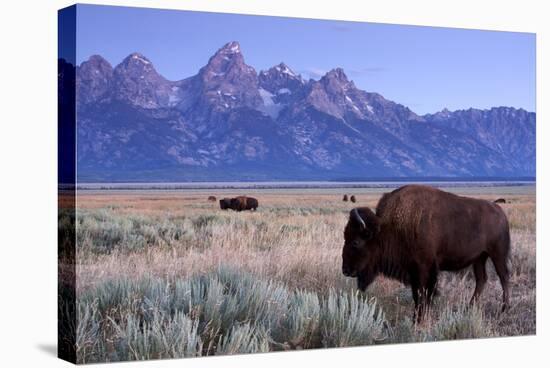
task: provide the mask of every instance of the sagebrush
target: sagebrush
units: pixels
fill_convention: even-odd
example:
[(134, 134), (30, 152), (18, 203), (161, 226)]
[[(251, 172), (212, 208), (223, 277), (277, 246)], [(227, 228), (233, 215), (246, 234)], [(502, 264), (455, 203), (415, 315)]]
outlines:
[(489, 282), (478, 304), (470, 308), (467, 302), (473, 291), (474, 281), (470, 269), (457, 273), (443, 273), (437, 286), (441, 293), (421, 326), (411, 322), (413, 304), (410, 290), (397, 282), (379, 277), (366, 293), (357, 293), (354, 279), (345, 278), (341, 273), (342, 232), (352, 205), (375, 206), (380, 194), (358, 193), (358, 204), (343, 203), (339, 194), (318, 194), (304, 195), (273, 193), (258, 195), (260, 207), (256, 213), (223, 211), (201, 194), (93, 194), (80, 196), (76, 219), (61, 220), (59, 234), (71, 234), (71, 224), (76, 222), (78, 323), (75, 327), (79, 362), (94, 362), (211, 355), (403, 342), (412, 342), (535, 334), (535, 236), (535, 197), (531, 194), (514, 194), (503, 207), (510, 221), (512, 237), (511, 272), (511, 309), (504, 314), (500, 313), (501, 290), (492, 266), (488, 263)]

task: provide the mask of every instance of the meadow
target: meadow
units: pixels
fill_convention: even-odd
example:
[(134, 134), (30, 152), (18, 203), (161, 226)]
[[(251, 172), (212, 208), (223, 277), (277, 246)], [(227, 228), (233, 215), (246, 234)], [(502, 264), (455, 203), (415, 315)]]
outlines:
[[(343, 190), (259, 190), (247, 193), (261, 201), (257, 212), (221, 211), (217, 202), (207, 202), (207, 196), (229, 197), (243, 192), (202, 190), (162, 191), (83, 191), (78, 193), (76, 222), (76, 279), (77, 317), (74, 332), (79, 363), (185, 357), (380, 344), (526, 335), (536, 333), (535, 251), (536, 219), (534, 187), (457, 188), (467, 195), (492, 200), (503, 196), (509, 202), (502, 205), (510, 221), (512, 238), (511, 269), (511, 308), (500, 314), (501, 288), (490, 261), (487, 265), (489, 281), (479, 302), (473, 307), (467, 306), (475, 285), (471, 268), (459, 273), (442, 273), (438, 283), (440, 294), (426, 319), (419, 325), (412, 324), (413, 304), (410, 289), (395, 281), (380, 277), (363, 293), (357, 291), (355, 279), (345, 278), (340, 271), (344, 229), (350, 210), (357, 205), (374, 208), (384, 189), (354, 189), (345, 192), (357, 195), (358, 203), (342, 202)], [(70, 231), (69, 220), (61, 223), (60, 236)]]

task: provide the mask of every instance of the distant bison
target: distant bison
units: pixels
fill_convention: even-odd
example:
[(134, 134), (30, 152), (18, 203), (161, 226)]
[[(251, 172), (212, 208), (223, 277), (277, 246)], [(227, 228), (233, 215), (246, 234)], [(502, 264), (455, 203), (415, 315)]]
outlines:
[(348, 195), (346, 194), (344, 194), (343, 199), (344, 202), (347, 202), (348, 200)]
[(231, 208), (231, 198), (224, 198), (219, 200), (220, 206), (220, 207), (222, 210), (226, 210)]
[(350, 200), (351, 202), (355, 203), (356, 201), (356, 197), (353, 195), (351, 195)]
[(245, 210), (256, 210), (258, 206), (258, 200), (254, 198), (250, 197), (242, 196), (238, 196), (240, 197), (232, 198), (231, 201), (230, 208), (234, 210), (239, 212)]
[(216, 201), (216, 197), (214, 196), (209, 196), (208, 199), (208, 201), (214, 202)]
[(508, 221), (503, 211), (499, 206), (484, 200), (462, 197), (433, 188), (419, 185), (407, 185), (383, 196), (377, 205), (376, 214), (366, 207), (352, 209), (344, 232), (343, 263), (342, 270), (344, 275), (357, 278), (358, 288), (364, 291), (379, 274), (396, 279), (411, 287), (415, 308), (416, 320), (420, 321), (425, 308), (429, 307), (435, 290), (439, 271), (457, 271), (473, 264), (476, 286), (471, 300), (471, 304), (479, 297), (487, 280), (485, 265), (488, 257), (492, 260), (501, 283), (503, 291), (503, 311), (507, 308), (509, 301), (509, 293), (508, 289), (509, 273), (507, 263), (510, 251), (510, 238)]
[(507, 203), (505, 199), (503, 198), (499, 198), (495, 200), (494, 203), (500, 204), (504, 204)]

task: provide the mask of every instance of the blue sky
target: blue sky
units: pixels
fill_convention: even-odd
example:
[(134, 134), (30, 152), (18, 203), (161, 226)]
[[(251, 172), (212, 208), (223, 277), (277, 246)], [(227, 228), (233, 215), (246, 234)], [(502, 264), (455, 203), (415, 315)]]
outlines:
[(152, 61), (158, 72), (170, 80), (178, 80), (195, 74), (221, 46), (230, 41), (239, 41), (246, 63), (259, 70), (264, 70), (282, 61), (304, 77), (318, 79), (322, 74), (335, 67), (342, 67), (348, 76), (360, 88), (370, 92), (378, 92), (387, 98), (403, 104), (420, 114), (436, 112), (446, 107), (452, 110), (472, 107), (485, 108), (496, 106), (511, 106), (535, 112), (535, 34), (502, 32), (336, 21), (242, 15), (86, 5), (79, 5), (77, 12), (77, 62), (82, 62), (94, 54), (100, 54), (114, 66), (132, 52), (140, 52)]

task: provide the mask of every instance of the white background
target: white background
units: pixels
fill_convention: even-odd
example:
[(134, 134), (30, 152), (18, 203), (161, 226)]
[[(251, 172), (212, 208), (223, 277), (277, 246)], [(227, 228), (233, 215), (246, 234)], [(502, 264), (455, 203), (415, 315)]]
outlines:
[[(0, 17), (0, 170), (1, 175), (0, 206), (0, 273), (0, 367), (33, 366), (49, 367), (70, 365), (55, 358), (57, 325), (56, 320), (57, 135), (56, 108), (57, 9), (70, 5), (69, 1), (43, 0), (39, 1), (2, 1)], [(547, 119), (550, 57), (550, 23), (544, 1), (470, 0), (454, 1), (403, 0), (353, 1), (344, 0), (324, 1), (273, 0), (265, 1), (225, 0), (177, 1), (96, 1), (103, 4), (145, 6), (165, 8), (350, 20), (531, 32), (537, 33), (537, 249), (537, 336), (525, 337), (323, 350), (315, 351), (133, 363), (122, 363), (147, 367), (258, 367), (310, 365), (327, 366), (383, 366), (462, 367), (467, 366), (508, 367), (547, 366), (550, 362), (550, 334), (548, 313), (548, 254), (548, 180), (548, 141), (550, 137)]]

